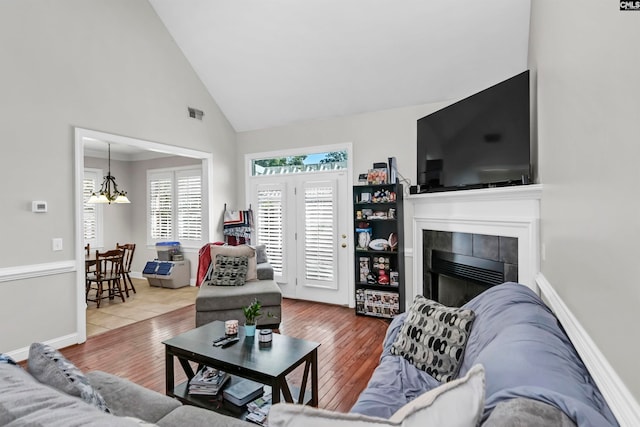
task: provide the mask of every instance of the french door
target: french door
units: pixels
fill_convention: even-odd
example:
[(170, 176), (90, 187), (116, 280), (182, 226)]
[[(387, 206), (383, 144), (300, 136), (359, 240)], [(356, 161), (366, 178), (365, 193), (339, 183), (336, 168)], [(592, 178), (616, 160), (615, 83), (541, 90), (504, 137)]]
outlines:
[(344, 305), (349, 304), (349, 262), (348, 221), (350, 204), (346, 171), (336, 171), (305, 174), (265, 176), (251, 178), (251, 203), (254, 208), (257, 243), (266, 245), (269, 259), (285, 297)]

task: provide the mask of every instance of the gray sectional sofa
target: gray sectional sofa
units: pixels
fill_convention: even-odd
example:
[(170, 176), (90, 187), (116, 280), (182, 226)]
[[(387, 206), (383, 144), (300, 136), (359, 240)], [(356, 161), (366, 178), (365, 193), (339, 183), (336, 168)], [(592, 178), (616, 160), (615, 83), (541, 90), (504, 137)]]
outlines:
[(0, 363), (0, 425), (13, 427), (24, 426), (34, 427), (41, 426), (53, 427), (86, 426), (108, 426), (112, 427), (149, 425), (168, 426), (199, 426), (208, 425), (215, 426), (248, 427), (252, 424), (203, 409), (191, 406), (184, 406), (176, 400), (133, 383), (125, 379), (100, 371), (89, 372), (86, 376), (94, 389), (98, 391), (109, 409), (109, 414), (84, 400), (80, 397), (72, 395), (50, 385), (42, 383), (20, 366), (7, 363)]
[[(416, 310), (417, 302), (406, 312), (394, 318), (387, 331), (379, 364), (351, 411), (358, 414), (387, 418), (414, 398), (430, 390), (437, 389), (442, 383), (416, 365), (424, 366), (416, 361), (429, 351), (421, 346), (420, 334), (429, 329), (444, 333), (448, 330), (454, 334), (433, 335), (445, 351), (434, 356), (433, 360), (441, 360), (435, 370), (442, 369), (442, 361), (448, 357), (447, 344), (453, 348), (459, 341), (451, 324), (469, 311), (475, 314), (466, 345), (462, 350), (454, 378), (463, 376), (476, 364), (484, 366), (486, 380), (484, 405), (481, 415), (482, 427), (539, 426), (615, 427), (618, 423), (593, 379), (555, 316), (538, 295), (526, 286), (515, 283), (505, 283), (486, 290), (459, 309), (452, 309), (441, 318), (434, 319), (433, 303), (423, 311)], [(406, 346), (411, 350), (404, 355), (396, 354)]]

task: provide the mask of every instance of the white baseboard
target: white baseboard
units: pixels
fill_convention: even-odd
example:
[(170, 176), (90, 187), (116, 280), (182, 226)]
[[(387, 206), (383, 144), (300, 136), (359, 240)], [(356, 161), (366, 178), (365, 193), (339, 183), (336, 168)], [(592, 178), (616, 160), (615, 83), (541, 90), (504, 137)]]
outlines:
[[(78, 344), (78, 335), (74, 333), (43, 342), (55, 348), (59, 349), (73, 345)], [(6, 353), (16, 361), (22, 361), (28, 359), (29, 347), (25, 347)]]
[(640, 406), (624, 383), (609, 363), (593, 341), (542, 273), (538, 273), (536, 277), (536, 283), (540, 289), (543, 298), (559, 320), (600, 390), (620, 425), (632, 427), (640, 426)]

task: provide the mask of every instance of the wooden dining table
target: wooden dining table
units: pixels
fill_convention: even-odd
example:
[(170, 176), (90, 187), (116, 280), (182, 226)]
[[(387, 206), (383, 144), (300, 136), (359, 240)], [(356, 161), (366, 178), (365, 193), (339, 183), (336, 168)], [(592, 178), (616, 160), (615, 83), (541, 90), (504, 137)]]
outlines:
[(95, 264), (96, 258), (96, 253), (94, 252), (92, 252), (88, 254), (85, 253), (85, 263), (90, 264)]

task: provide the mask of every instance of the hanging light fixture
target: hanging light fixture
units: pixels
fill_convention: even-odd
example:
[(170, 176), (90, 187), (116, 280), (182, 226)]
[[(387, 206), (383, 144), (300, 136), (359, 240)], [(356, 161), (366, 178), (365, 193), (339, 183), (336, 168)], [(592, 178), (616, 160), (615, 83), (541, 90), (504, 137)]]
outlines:
[(115, 179), (111, 174), (110, 169), (110, 144), (108, 144), (108, 173), (105, 177), (99, 192), (93, 192), (87, 203), (104, 203), (108, 204), (117, 203), (131, 203), (127, 197), (125, 191), (119, 191)]

